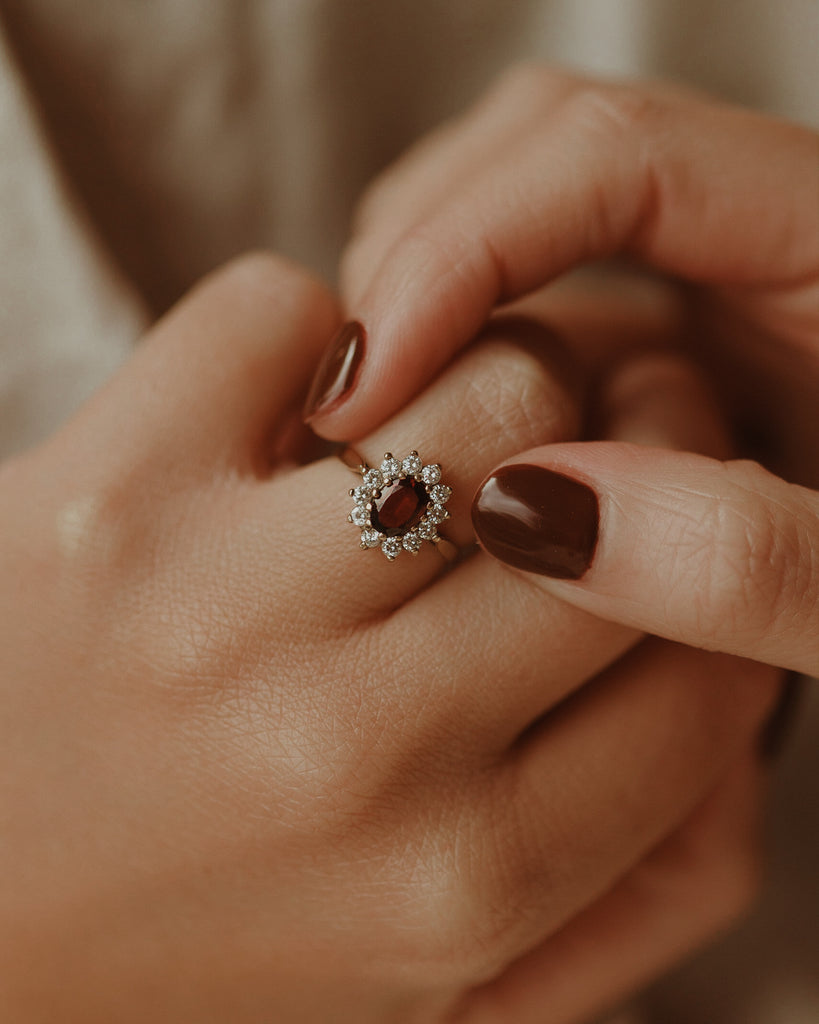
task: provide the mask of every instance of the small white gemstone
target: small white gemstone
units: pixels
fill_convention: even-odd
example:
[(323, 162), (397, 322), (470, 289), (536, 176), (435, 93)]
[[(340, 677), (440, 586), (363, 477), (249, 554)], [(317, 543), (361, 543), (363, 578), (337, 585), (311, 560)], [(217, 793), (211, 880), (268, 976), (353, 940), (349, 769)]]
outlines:
[(366, 471), (363, 477), (363, 482), (364, 486), (370, 489), (379, 489), (382, 485), (382, 475), (380, 470), (372, 468)]
[(359, 486), (354, 489), (353, 496), (357, 504), (366, 504), (371, 498), (372, 489), (365, 486)]
[(389, 560), (393, 560), (402, 551), (402, 542), (400, 537), (386, 537), (383, 541), (381, 547), (384, 553)]
[(414, 532), (412, 532), (403, 537), (403, 548), (409, 552), (414, 553), (420, 549), (423, 540)]
[(421, 458), (417, 455), (409, 455), (404, 459), (402, 464), (404, 472), (409, 476), (413, 476), (420, 472), (423, 464)]
[(369, 518), (369, 512), (362, 506), (355, 506), (351, 513), (352, 522), (357, 526), (361, 527), (370, 525)]
[(441, 469), (440, 465), (435, 464), (431, 464), (423, 467), (421, 474), (421, 478), (426, 485), (431, 486), (437, 484), (441, 478)]
[(447, 485), (439, 484), (431, 489), (430, 494), (432, 501), (437, 504), (442, 505), (446, 503), (449, 499), (451, 497), (452, 491)]
[(421, 522), (417, 528), (418, 535), (424, 539), (431, 540), (437, 535), (437, 529), (435, 523), (431, 522), (427, 519), (426, 519)]
[(382, 462), (380, 470), (383, 478), (389, 480), (394, 479), (400, 475), (402, 467), (400, 461), (394, 458), (389, 458)]
[(378, 547), (382, 539), (381, 535), (377, 530), (370, 529), (362, 531), (361, 538), (367, 548), (373, 548)]
[(443, 522), (448, 517), (448, 513), (441, 505), (431, 505), (426, 512), (426, 519), (435, 524)]

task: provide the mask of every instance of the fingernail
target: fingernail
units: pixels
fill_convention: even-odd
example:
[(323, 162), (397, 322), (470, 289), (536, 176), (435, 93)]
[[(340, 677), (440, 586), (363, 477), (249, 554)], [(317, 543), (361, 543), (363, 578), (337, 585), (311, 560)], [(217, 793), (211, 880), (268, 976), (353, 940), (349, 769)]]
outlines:
[(472, 521), (480, 542), (490, 554), (513, 567), (555, 578), (576, 580), (582, 577), (592, 563), (598, 536), (599, 508), (596, 494), (591, 488), (565, 475), (535, 465), (514, 465), (500, 469), (485, 481), (472, 504)]
[(314, 376), (304, 408), (303, 415), (305, 420), (310, 420), (318, 414), (327, 412), (340, 403), (351, 390), (355, 383), (364, 352), (366, 333), (362, 324), (356, 321), (351, 321), (343, 325), (334, 337), (324, 354)]

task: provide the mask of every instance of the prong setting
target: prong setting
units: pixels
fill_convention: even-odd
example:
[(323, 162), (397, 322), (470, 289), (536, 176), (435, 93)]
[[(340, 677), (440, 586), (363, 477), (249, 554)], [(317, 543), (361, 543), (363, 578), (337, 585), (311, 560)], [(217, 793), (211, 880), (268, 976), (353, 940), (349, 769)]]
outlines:
[(387, 451), (378, 469), (363, 464), (357, 470), (362, 478), (361, 484), (348, 492), (355, 503), (347, 518), (360, 532), (360, 548), (365, 549), (379, 547), (389, 561), (393, 561), (403, 551), (416, 556), (425, 540), (435, 545), (440, 540), (436, 528), (451, 515), (445, 507), (452, 495), (452, 489), (441, 482), (441, 466), (436, 463), (425, 464), (417, 451), (413, 450), (401, 460)]

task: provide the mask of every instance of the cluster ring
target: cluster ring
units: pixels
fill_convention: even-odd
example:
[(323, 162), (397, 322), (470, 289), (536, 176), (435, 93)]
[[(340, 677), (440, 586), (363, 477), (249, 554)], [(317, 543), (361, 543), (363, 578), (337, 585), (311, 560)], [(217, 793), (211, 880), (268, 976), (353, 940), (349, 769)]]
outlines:
[(448, 562), (457, 558), (457, 547), (439, 534), (439, 526), (451, 516), (446, 506), (452, 495), (452, 489), (442, 481), (441, 465), (434, 463), (425, 463), (415, 449), (402, 459), (397, 458), (387, 451), (379, 467), (370, 467), (353, 448), (347, 448), (338, 454), (344, 464), (361, 476), (361, 483), (347, 492), (355, 503), (347, 518), (360, 532), (360, 547), (364, 549), (379, 548), (390, 562), (403, 552), (416, 555), (425, 541), (431, 543)]

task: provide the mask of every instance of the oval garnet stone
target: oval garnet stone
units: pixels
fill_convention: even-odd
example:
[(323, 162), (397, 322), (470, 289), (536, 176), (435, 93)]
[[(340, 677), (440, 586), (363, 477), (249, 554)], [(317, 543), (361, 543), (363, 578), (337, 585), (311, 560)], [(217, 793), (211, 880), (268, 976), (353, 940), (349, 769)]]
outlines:
[(407, 478), (396, 482), (383, 489), (381, 498), (372, 501), (371, 523), (373, 527), (386, 536), (402, 535), (417, 526), (423, 516), (430, 499), (423, 482)]

